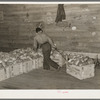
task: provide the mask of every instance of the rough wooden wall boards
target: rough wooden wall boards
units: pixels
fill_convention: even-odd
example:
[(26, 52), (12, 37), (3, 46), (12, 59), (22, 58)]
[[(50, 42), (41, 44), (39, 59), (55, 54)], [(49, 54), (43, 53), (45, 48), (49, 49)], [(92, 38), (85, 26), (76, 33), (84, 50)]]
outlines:
[[(57, 10), (57, 4), (36, 4), (38, 5), (30, 4), (15, 4), (9, 5), (11, 4), (2, 5), (1, 3), (0, 7), (0, 11), (3, 11), (3, 20), (2, 24), (0, 21), (0, 47), (3, 48), (3, 47), (6, 48), (6, 47), (10, 49), (16, 48), (20, 48), (30, 46), (33, 42), (32, 40), (35, 34), (35, 29), (38, 23), (43, 21), (45, 22), (44, 27), (44, 32), (48, 35), (54, 40), (57, 45), (59, 49), (69, 50), (71, 51), (75, 51), (80, 52), (78, 51), (89, 52), (100, 52), (100, 33), (99, 35), (100, 29), (100, 5), (98, 4), (65, 4), (64, 6), (66, 14), (66, 20), (61, 23), (57, 24), (56, 25), (55, 21)], [(52, 18), (53, 23), (47, 24), (48, 16)], [(74, 26), (76, 27), (76, 30), (72, 30), (73, 25)], [(27, 12), (30, 15), (28, 16), (27, 17)], [(69, 24), (71, 23), (71, 25), (69, 28)]]

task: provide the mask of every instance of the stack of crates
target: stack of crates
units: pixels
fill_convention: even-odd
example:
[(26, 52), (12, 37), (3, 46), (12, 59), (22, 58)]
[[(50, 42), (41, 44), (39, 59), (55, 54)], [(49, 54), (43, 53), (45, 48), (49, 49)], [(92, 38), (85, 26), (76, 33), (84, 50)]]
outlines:
[(11, 77), (12, 77), (25, 73), (27, 73), (33, 70), (34, 69), (38, 69), (42, 67), (43, 67), (43, 57), (39, 56), (36, 57), (32, 58), (34, 59), (27, 59), (29, 58), (22, 60), (20, 59), (18, 60), (14, 63), (15, 62), (11, 63), (13, 62), (7, 62), (5, 68), (0, 62), (0, 81), (7, 79)]

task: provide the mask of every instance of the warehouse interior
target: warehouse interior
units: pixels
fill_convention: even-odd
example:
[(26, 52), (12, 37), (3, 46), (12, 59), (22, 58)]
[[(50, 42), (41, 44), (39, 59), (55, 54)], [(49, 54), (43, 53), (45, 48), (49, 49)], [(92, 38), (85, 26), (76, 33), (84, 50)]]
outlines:
[(90, 55), (95, 54), (93, 55), (97, 55), (93, 58), (95, 62), (95, 69), (94, 73), (95, 73), (94, 77), (89, 78), (82, 80), (80, 80), (66, 73), (66, 65), (63, 66), (60, 71), (57, 71), (51, 67), (51, 70), (43, 70), (43, 68), (37, 69), (35, 69), (27, 73), (23, 73), (23, 74), (8, 78), (8, 79), (1, 81), (0, 82), (0, 89), (100, 89), (100, 68), (99, 64), (100, 42), (100, 33), (99, 35), (100, 29), (100, 5), (98, 4), (64, 4), (65, 15), (65, 19), (59, 22), (55, 22), (57, 16), (58, 4), (0, 4), (0, 52), (8, 52), (8, 53), (14, 50), (19, 49), (30, 47), (31, 49), (33, 46), (33, 41), (35, 34), (35, 30), (37, 26), (41, 25), (43, 29), (44, 33), (45, 33), (53, 39), (59, 50), (82, 53), (89, 53)]

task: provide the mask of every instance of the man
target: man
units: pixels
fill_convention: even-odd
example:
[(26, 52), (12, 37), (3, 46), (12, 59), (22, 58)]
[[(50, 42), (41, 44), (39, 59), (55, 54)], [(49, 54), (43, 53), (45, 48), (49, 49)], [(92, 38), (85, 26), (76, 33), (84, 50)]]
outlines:
[(57, 63), (52, 60), (51, 61), (50, 55), (52, 48), (56, 48), (53, 42), (50, 37), (49, 37), (45, 34), (44, 34), (42, 29), (40, 28), (36, 28), (36, 36), (34, 38), (34, 50), (36, 51), (39, 49), (37, 48), (42, 48), (43, 57), (44, 57), (43, 65), (43, 69), (48, 70), (50, 70), (50, 66), (51, 66), (58, 70), (61, 68)]

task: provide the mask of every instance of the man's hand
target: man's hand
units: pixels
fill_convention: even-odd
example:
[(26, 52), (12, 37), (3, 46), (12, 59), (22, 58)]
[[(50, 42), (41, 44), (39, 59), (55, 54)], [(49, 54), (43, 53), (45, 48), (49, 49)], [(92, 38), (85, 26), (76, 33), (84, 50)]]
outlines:
[(55, 46), (51, 49), (53, 50), (57, 50), (57, 47)]

